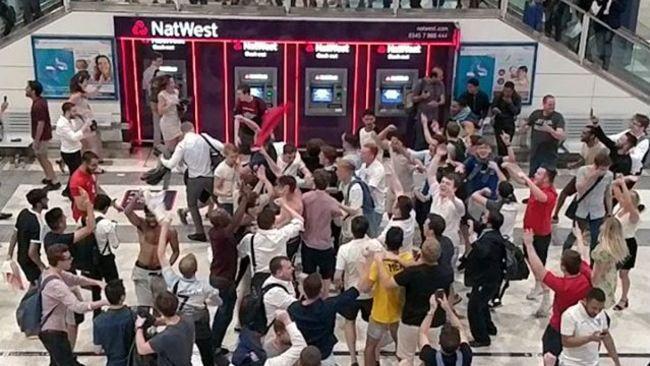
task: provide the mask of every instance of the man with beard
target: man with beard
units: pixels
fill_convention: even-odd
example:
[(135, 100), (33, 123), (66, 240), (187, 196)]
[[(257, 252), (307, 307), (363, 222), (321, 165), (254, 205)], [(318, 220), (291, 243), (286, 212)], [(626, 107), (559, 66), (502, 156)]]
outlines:
[[(144, 219), (135, 213), (136, 205), (144, 204), (144, 197), (140, 191), (129, 202), (124, 212), (130, 223), (137, 228), (140, 250), (132, 272), (132, 278), (134, 282), (136, 298), (138, 307), (153, 307), (154, 292), (152, 288), (155, 281), (163, 281), (162, 278), (161, 266), (157, 254), (157, 248), (161, 232), (161, 228), (154, 214), (145, 206), (144, 210), (145, 214)], [(175, 229), (169, 228), (167, 235), (167, 243), (172, 247), (172, 254), (169, 261), (172, 267), (180, 254), (179, 247), (178, 234)], [(165, 289), (166, 287), (163, 282), (161, 288)]]

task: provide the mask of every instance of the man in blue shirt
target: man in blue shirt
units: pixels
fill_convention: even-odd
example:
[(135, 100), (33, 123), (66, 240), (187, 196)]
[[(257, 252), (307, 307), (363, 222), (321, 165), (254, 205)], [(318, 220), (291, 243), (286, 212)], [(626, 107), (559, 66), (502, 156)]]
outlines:
[(103, 350), (107, 357), (107, 366), (127, 366), (128, 360), (129, 352), (133, 344), (135, 333), (135, 317), (133, 312), (124, 304), (125, 296), (125, 289), (121, 280), (113, 280), (108, 283), (105, 288), (105, 295), (110, 304), (107, 310), (94, 319), (93, 332), (93, 343), (99, 348)]

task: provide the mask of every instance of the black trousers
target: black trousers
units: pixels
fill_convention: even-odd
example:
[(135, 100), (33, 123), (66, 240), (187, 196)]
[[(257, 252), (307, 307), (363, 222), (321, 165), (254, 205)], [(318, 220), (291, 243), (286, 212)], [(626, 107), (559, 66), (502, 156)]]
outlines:
[[(68, 169), (71, 178), (73, 173), (77, 170), (82, 163), (82, 156), (80, 151), (72, 153), (65, 153), (61, 152), (61, 156), (63, 161)], [(65, 189), (63, 192), (64, 197), (69, 195), (69, 183), (70, 179), (69, 178)]]
[(195, 326), (195, 343), (199, 351), (203, 366), (214, 366), (214, 346), (212, 340), (212, 334), (209, 322), (209, 312), (207, 308), (201, 311), (196, 317), (194, 322)]
[[(220, 296), (223, 302), (221, 306), (219, 306), (212, 323), (212, 341), (214, 348), (218, 351), (222, 347), (222, 343), (228, 328), (232, 320), (236, 301), (237, 301), (237, 297), (236, 286), (233, 284), (230, 288), (220, 291)], [(214, 287), (216, 284), (210, 284)]]
[(50, 355), (50, 366), (84, 366), (77, 362), (74, 356), (71, 346), (69, 342), (67, 333), (62, 331), (57, 331), (47, 330), (49, 331), (44, 331), (39, 334), (39, 338)]
[(488, 303), (492, 299), (499, 289), (500, 282), (497, 282), (474, 286), (471, 291), (468, 304), (468, 320), (473, 338), (478, 342), (490, 342), (489, 330), (496, 330), (496, 326), (492, 321)]
[[(100, 256), (98, 266), (92, 271), (83, 271), (83, 274), (88, 277), (93, 279), (102, 280), (106, 283), (119, 278), (117, 267), (115, 261), (115, 257), (113, 253), (106, 256)], [(92, 300), (97, 301), (101, 300), (101, 288), (95, 286), (91, 287)], [(95, 318), (101, 314), (101, 309), (97, 309), (93, 311), (93, 318)]]

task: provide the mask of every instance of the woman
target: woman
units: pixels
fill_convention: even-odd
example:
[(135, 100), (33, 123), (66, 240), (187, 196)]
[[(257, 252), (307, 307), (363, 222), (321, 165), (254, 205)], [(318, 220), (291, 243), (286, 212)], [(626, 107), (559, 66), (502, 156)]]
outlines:
[[(90, 72), (83, 70), (75, 74), (70, 81), (70, 96), (68, 101), (75, 104), (77, 111), (84, 122), (94, 122), (94, 114), (88, 100), (98, 95), (103, 83), (101, 79), (96, 86), (88, 85), (91, 78)], [(92, 151), (98, 155), (101, 161), (103, 156), (102, 151), (102, 141), (96, 123), (92, 124), (90, 133), (86, 134), (82, 142), (83, 151)]]
[(635, 237), (640, 220), (640, 212), (644, 209), (643, 205), (639, 205), (640, 199), (637, 191), (629, 191), (626, 183), (623, 179), (619, 179), (614, 182), (612, 189), (614, 196), (621, 206), (615, 216), (621, 222), (623, 233), (629, 254), (622, 263), (618, 266), (622, 289), (621, 298), (613, 310), (620, 311), (626, 309), (629, 305), (628, 295), (630, 287), (629, 271), (635, 266), (638, 246)]
[(178, 90), (173, 79), (170, 75), (163, 75), (160, 82), (157, 95), (158, 97), (157, 110), (160, 117), (160, 128), (165, 146), (168, 151), (173, 151), (175, 147), (182, 137), (181, 127), (181, 122), (178, 107), (180, 103)]
[(97, 55), (94, 60), (95, 62), (93, 80), (97, 83), (101, 83), (112, 82), (112, 71), (111, 62), (109, 58), (105, 55)]
[[(592, 279), (592, 286), (600, 288), (606, 293), (606, 301), (605, 306), (608, 308), (613, 306), (616, 294), (617, 276), (617, 265), (622, 262), (628, 257), (629, 253), (623, 234), (623, 228), (621, 222), (615, 217), (609, 217), (602, 223), (598, 240), (599, 244), (596, 246), (591, 254), (593, 264)], [(581, 236), (578, 240), (583, 240)]]

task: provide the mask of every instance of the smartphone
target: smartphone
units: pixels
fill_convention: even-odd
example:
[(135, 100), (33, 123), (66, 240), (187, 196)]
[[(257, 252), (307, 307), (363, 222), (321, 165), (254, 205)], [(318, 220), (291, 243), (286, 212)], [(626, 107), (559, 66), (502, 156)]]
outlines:
[(594, 112), (593, 108), (594, 107), (590, 108), (590, 117), (593, 117), (594, 116)]
[(3, 100), (6, 104), (7, 100), (7, 96), (5, 95), (3, 99)]
[(437, 299), (441, 299), (444, 298), (445, 294), (445, 291), (443, 289), (439, 289), (435, 291), (435, 296)]

